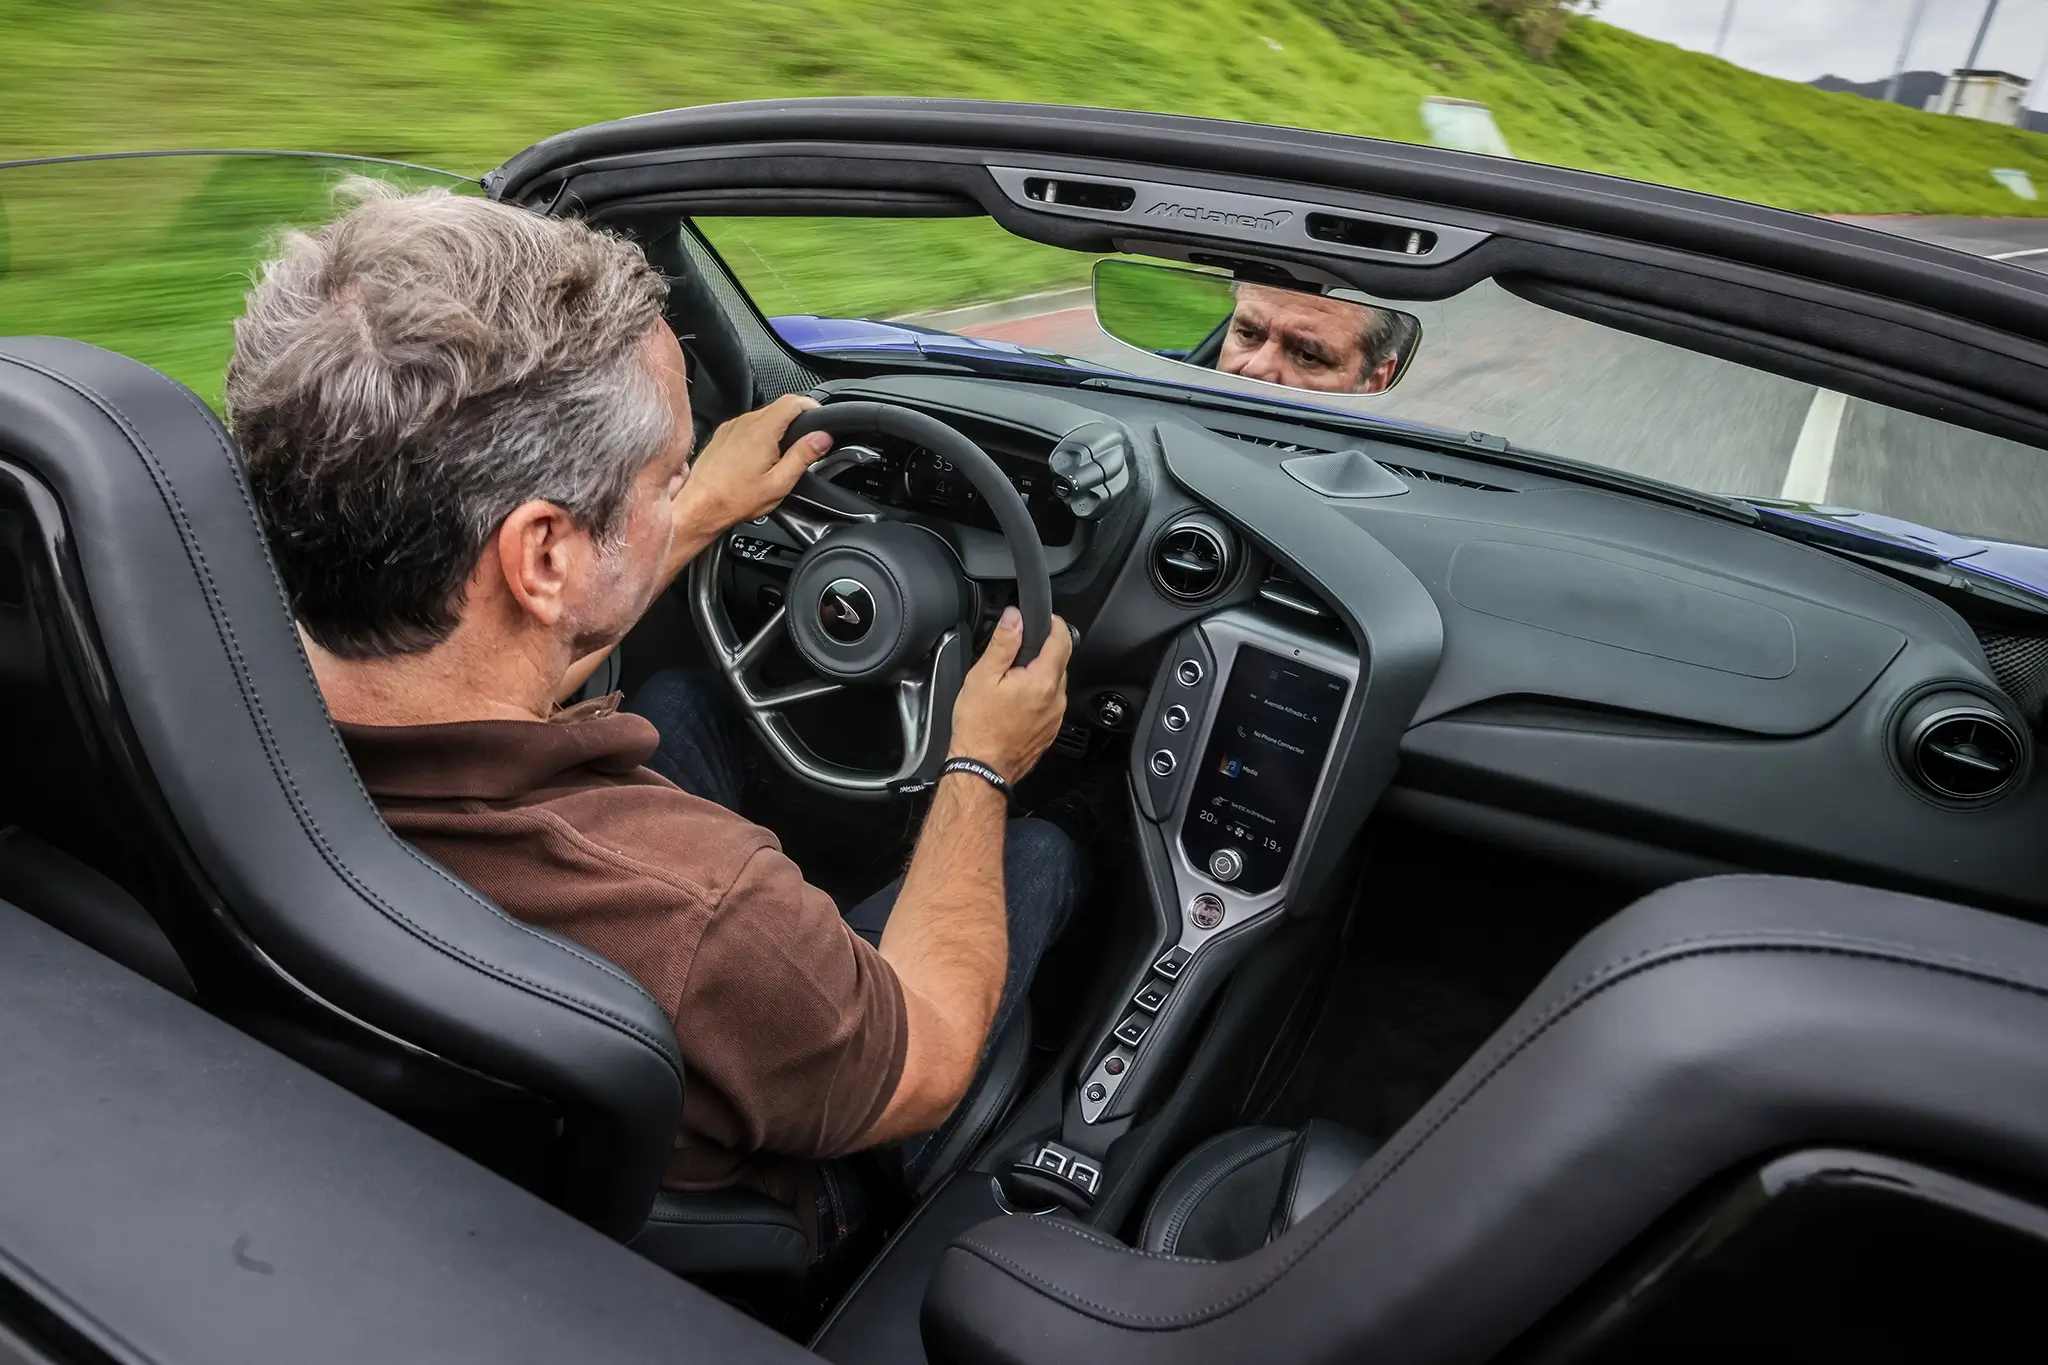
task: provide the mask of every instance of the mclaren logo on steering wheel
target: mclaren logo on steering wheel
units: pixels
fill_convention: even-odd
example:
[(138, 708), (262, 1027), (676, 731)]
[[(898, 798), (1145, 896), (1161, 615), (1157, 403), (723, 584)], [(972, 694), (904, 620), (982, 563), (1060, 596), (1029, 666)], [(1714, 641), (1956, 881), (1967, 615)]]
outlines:
[(819, 624), (829, 639), (842, 644), (853, 644), (865, 637), (872, 625), (875, 613), (873, 598), (865, 585), (851, 578), (843, 578), (827, 584), (819, 600)]

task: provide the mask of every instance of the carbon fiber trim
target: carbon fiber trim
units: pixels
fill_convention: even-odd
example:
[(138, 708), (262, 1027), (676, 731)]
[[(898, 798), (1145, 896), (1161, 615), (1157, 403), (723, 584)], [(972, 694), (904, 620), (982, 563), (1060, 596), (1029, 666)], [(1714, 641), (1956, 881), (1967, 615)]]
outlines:
[(747, 298), (722, 262), (692, 231), (677, 234), (696, 267), (708, 283), (721, 309), (739, 334), (763, 403), (786, 394), (806, 392), (821, 383), (821, 377), (794, 360), (762, 320), (759, 312)]
[(1994, 677), (2030, 722), (2038, 728), (2043, 718), (2044, 703), (2048, 703), (2048, 635), (2017, 634), (1978, 627), (1976, 631), (1991, 666)]

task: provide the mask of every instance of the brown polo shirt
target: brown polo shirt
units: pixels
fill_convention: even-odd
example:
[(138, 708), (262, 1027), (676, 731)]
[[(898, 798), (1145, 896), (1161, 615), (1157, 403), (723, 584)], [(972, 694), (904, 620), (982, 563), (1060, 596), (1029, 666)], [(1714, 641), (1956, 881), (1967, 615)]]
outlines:
[(679, 789), (642, 765), (658, 744), (654, 727), (610, 697), (566, 709), (547, 722), (489, 721), (407, 727), (339, 726), (364, 782), (393, 830), (520, 919), (575, 940), (612, 960), (645, 987), (671, 1018), (686, 1072), (683, 1110), (665, 1183), (682, 1190), (746, 1184), (795, 1201), (804, 1161), (853, 1151), (887, 1105), (903, 1069), (907, 1034), (902, 989), (890, 964), (846, 926), (829, 896), (808, 884), (770, 831)]

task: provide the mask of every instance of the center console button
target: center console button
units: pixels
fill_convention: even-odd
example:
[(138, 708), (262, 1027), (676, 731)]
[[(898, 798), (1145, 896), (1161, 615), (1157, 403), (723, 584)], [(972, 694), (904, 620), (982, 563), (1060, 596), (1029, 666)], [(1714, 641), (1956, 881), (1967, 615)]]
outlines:
[(1191, 658), (1182, 660), (1176, 665), (1175, 675), (1178, 682), (1183, 686), (1192, 687), (1199, 683), (1204, 675), (1203, 665), (1197, 660)]
[(1153, 774), (1162, 778), (1171, 775), (1177, 765), (1177, 758), (1171, 750), (1161, 749), (1154, 752), (1149, 758), (1149, 767)]
[(1105, 1099), (1107, 1095), (1107, 1089), (1099, 1082), (1095, 1082), (1088, 1085), (1085, 1092), (1087, 1099), (1093, 1102), (1099, 1102)]
[(1208, 873), (1217, 880), (1226, 883), (1235, 881), (1243, 871), (1244, 861), (1242, 853), (1236, 847), (1220, 847), (1212, 853), (1208, 861)]
[(1191, 921), (1198, 929), (1209, 930), (1220, 925), (1225, 915), (1225, 908), (1221, 898), (1207, 892), (1198, 895), (1190, 902), (1188, 914)]
[(1141, 1043), (1150, 1028), (1151, 1020), (1144, 1015), (1135, 1013), (1125, 1019), (1115, 1031), (1114, 1037), (1130, 1046), (1135, 1047)]
[(1113, 1055), (1106, 1059), (1103, 1065), (1104, 1072), (1111, 1076), (1120, 1075), (1125, 1070), (1126, 1062), (1121, 1056)]
[(1156, 1014), (1164, 1004), (1170, 992), (1170, 986), (1163, 981), (1153, 980), (1142, 987), (1133, 998), (1133, 1003), (1140, 1009)]
[(1169, 707), (1163, 715), (1163, 722), (1166, 730), (1177, 733), (1185, 729), (1190, 720), (1190, 714), (1184, 706), (1176, 704)]
[(1175, 946), (1162, 955), (1153, 965), (1153, 972), (1169, 981), (1176, 980), (1192, 956), (1186, 949)]

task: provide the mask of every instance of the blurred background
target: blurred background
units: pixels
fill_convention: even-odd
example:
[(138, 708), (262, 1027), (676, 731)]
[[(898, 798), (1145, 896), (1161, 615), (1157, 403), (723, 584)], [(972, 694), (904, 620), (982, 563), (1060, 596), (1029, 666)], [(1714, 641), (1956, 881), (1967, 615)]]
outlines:
[(1422, 102), (1434, 96), (1485, 103), (1513, 155), (1826, 213), (2033, 213), (1985, 173), (1993, 165), (2048, 173), (2047, 142), (1985, 119), (1917, 117), (1921, 106), (1825, 92), (1810, 81), (1887, 82), (1909, 25), (1908, 74), (1982, 68), (2034, 75), (2048, 41), (2044, 0), (2004, 0), (1972, 53), (1985, 0), (1615, 0), (1597, 8), (1552, 0), (565, 0), (361, 0), (343, 5), (286, 0), (0, 0), (0, 157), (142, 148), (265, 146), (350, 151), (480, 173), (541, 136), (592, 121), (679, 105), (787, 95), (920, 94), (1092, 104), (1230, 117), (1413, 141), (1429, 140)]
[[(2048, 269), (2048, 118), (2033, 107), (2048, 59), (2048, 0), (1029, 0), (365, 0), (317, 7), (297, 0), (0, 0), (0, 162), (159, 148), (268, 148), (350, 153), (409, 164), (359, 167), (412, 184), (464, 183), (540, 138), (596, 120), (697, 103), (822, 93), (966, 96), (1159, 110), (1303, 126), (1548, 162), (1841, 217)], [(1742, 493), (1845, 497), (1936, 524), (2048, 542), (2048, 481), (2034, 452), (1981, 445), (1932, 458), (1947, 437), (1878, 428), (1853, 404), (1832, 412), (1846, 457), (1833, 483), (1794, 480), (1786, 462), (1816, 410), (1811, 388), (1733, 374), (1680, 378), (1676, 360), (1613, 349), (1609, 337), (1560, 337), (1558, 317), (1506, 318), (1485, 291), (1426, 313), (1424, 364), (1379, 406), (1386, 413), (1457, 426), (1486, 421), (1523, 442)], [(248, 272), (278, 224), (323, 218), (343, 166), (314, 159), (189, 157), (13, 166), (0, 171), (0, 328), (91, 339), (168, 369), (214, 403)], [(1082, 307), (1091, 260), (1010, 238), (982, 219), (872, 226), (812, 218), (703, 224), (765, 313), (932, 319), (1079, 353), (1100, 341)], [(1590, 407), (1576, 397), (1597, 374), (1614, 400)], [(1016, 299), (1049, 300), (1019, 322)]]

